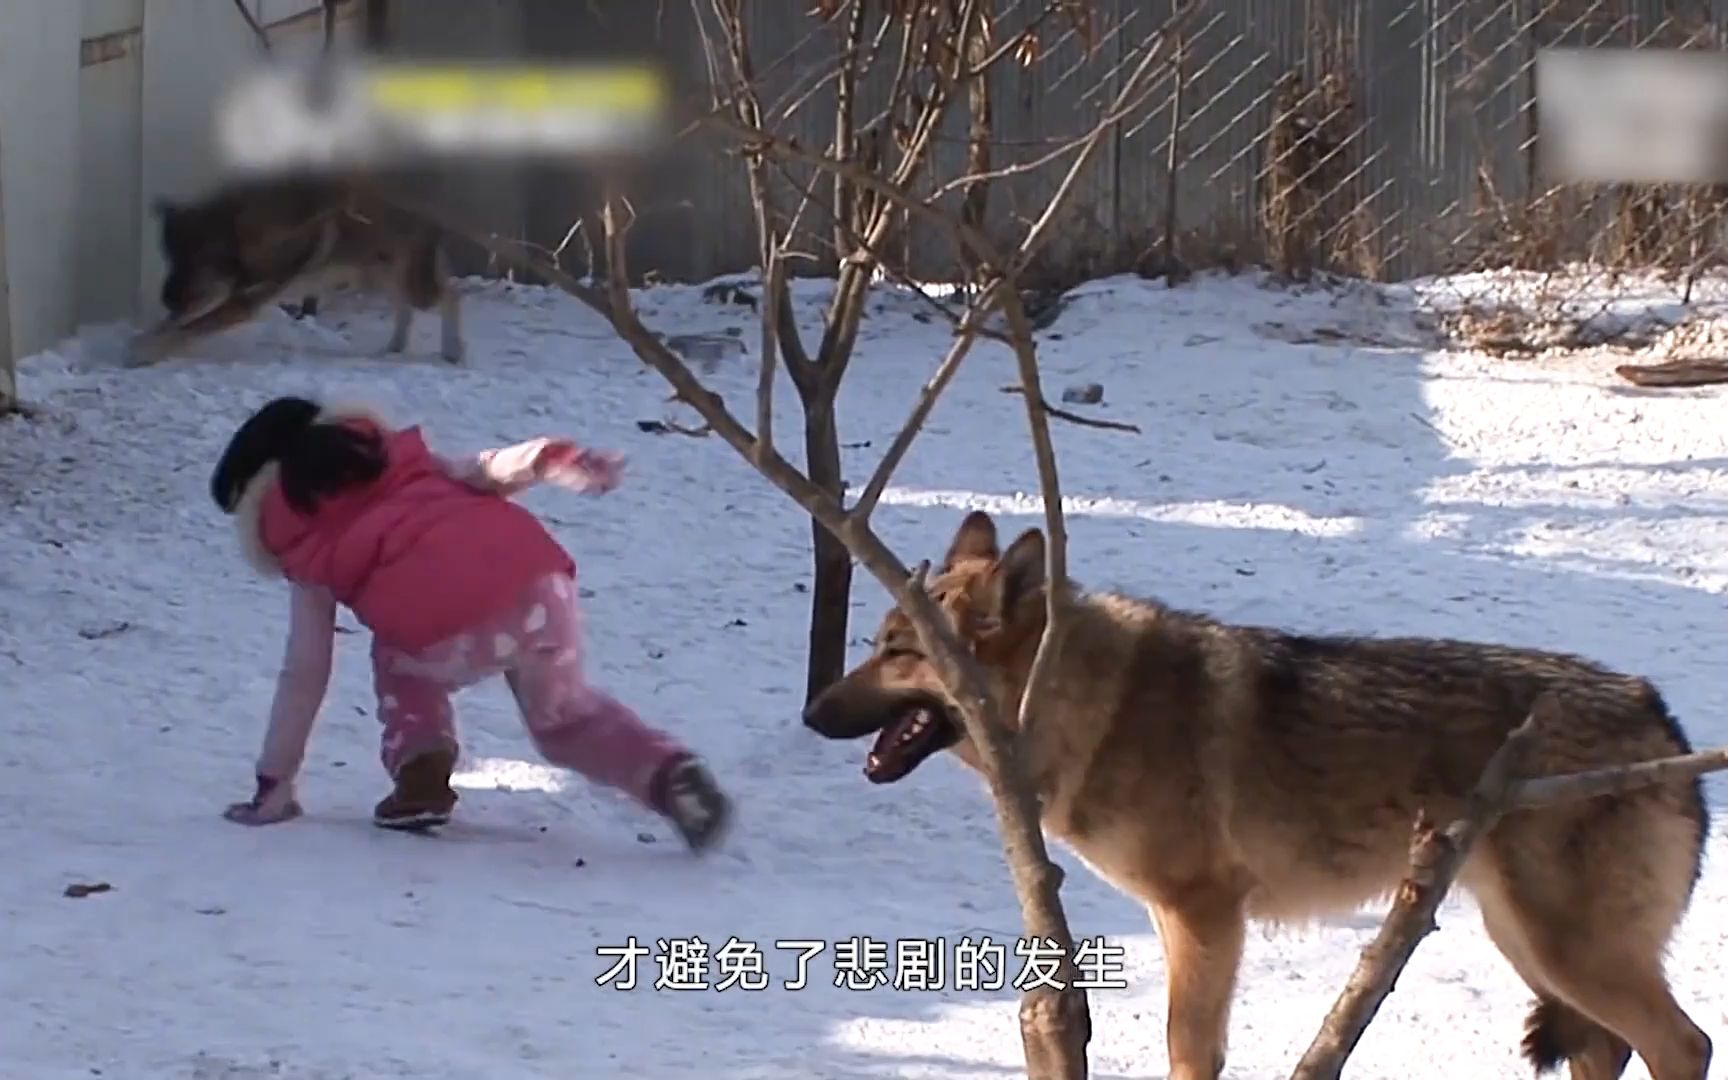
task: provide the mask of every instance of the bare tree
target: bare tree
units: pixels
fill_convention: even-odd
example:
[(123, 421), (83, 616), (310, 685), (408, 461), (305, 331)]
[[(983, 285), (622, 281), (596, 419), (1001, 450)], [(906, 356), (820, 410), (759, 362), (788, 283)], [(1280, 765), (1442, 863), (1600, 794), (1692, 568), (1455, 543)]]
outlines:
[[(1162, 32), (1139, 39), (1115, 34), (1120, 64), (1100, 80), (1115, 91), (1074, 135), (1032, 161), (980, 174), (935, 176), (934, 138), (955, 102), (969, 102), (970, 142), (980, 144), (987, 97), (967, 89), (1011, 57), (1037, 57), (1036, 30), (1054, 13), (1079, 14), (1081, 0), (1058, 0), (1004, 44), (979, 45), (973, 36), (989, 34), (996, 5), (980, 0), (836, 0), (815, 17), (839, 22), (842, 48), (836, 64), (801, 78), (836, 85), (834, 132), (825, 150), (778, 131), (789, 106), (765, 107), (753, 66), (742, 0), (708, 0), (719, 23), (713, 107), (687, 131), (719, 135), (733, 143), (745, 160), (760, 236), (762, 362), (752, 433), (639, 318), (630, 291), (626, 236), (632, 217), (625, 197), (609, 183), (601, 216), (606, 252), (606, 292), (597, 292), (524, 247), (469, 227), (399, 191), (394, 197), (512, 264), (566, 291), (608, 319), (627, 344), (720, 437), (813, 518), (818, 572), (830, 581), (813, 611), (811, 691), (815, 693), (843, 671), (849, 564), (854, 558), (884, 586), (915, 624), (975, 746), (991, 793), (1026, 932), (1061, 956), (1055, 986), (1039, 986), (1023, 995), (1020, 1019), (1029, 1080), (1084, 1080), (1091, 1029), (1086, 994), (1076, 983), (1072, 936), (1060, 902), (1061, 871), (1049, 860), (1041, 828), (1040, 794), (1028, 781), (1020, 748), (1037, 723), (1047, 686), (1045, 658), (1065, 630), (1061, 600), (1068, 585), (1061, 490), (1041, 380), (1033, 328), (1018, 287), (1100, 147), (1144, 108), (1162, 60)], [(1019, 702), (994, 701), (980, 668), (924, 589), (928, 563), (910, 571), (871, 528), (870, 515), (939, 398), (981, 336), (1007, 344), (1015, 357), (1044, 502), (1049, 617), (1026, 689)], [(867, 293), (879, 275), (916, 288), (908, 267), (888, 257), (890, 236), (914, 223), (950, 240), (975, 284), (959, 309), (922, 295), (954, 328), (954, 341), (913, 403), (910, 414), (851, 507), (843, 504), (834, 403), (855, 343)], [(794, 322), (787, 270), (802, 223), (824, 187), (838, 270), (821, 342), (810, 354)], [(990, 236), (982, 219), (982, 185), (1040, 169), (1058, 177), (1047, 200), (1010, 241)], [(773, 434), (775, 366), (783, 360), (804, 407), (808, 473), (800, 471), (776, 449)], [(893, 55), (885, 106), (858, 122), (863, 74), (883, 55)], [(775, 205), (775, 181), (788, 182), (797, 199), (789, 215)], [(945, 195), (971, 195), (959, 209)], [(968, 161), (989, 160), (975, 145)], [(998, 315), (1005, 330), (986, 327)]]
[[(708, 127), (729, 137), (743, 152), (758, 240), (762, 288), (763, 395), (771, 395), (776, 361), (784, 367), (802, 407), (805, 465), (812, 483), (837, 502), (845, 495), (835, 403), (857, 341), (868, 294), (879, 276), (908, 281), (911, 273), (887, 254), (903, 234), (907, 210), (859, 173), (909, 194), (922, 183), (964, 193), (960, 222), (982, 236), (990, 165), (990, 81), (1007, 64), (1036, 62), (1038, 28), (1063, 10), (1079, 21), (1084, 0), (1054, 0), (1003, 49), (992, 46), (997, 4), (983, 0), (818, 0), (806, 15), (808, 44), (834, 43), (831, 59), (812, 62), (806, 51), (792, 72), (785, 57), (764, 61), (752, 50), (747, 0), (691, 0), (692, 13), (703, 29), (713, 98)], [(845, 665), (853, 558), (839, 537), (812, 521), (813, 563), (806, 702), (841, 676)], [(791, 264), (831, 256), (837, 274), (820, 338), (812, 347), (798, 330), (789, 285)], [(939, 135), (957, 108), (967, 115), (967, 172), (958, 179), (935, 176)], [(985, 285), (970, 246), (954, 244), (972, 286)], [(808, 138), (811, 131), (826, 131), (826, 150), (790, 155), (787, 147), (821, 145)], [(855, 165), (856, 169), (829, 169), (823, 161)], [(976, 334), (961, 334), (963, 356)], [(882, 494), (879, 485), (864, 496), (871, 504)], [(961, 315), (936, 304), (956, 324)]]
[[(838, 273), (821, 338), (812, 354), (797, 326), (786, 274), (803, 219), (817, 199), (817, 184), (807, 186), (790, 218), (777, 206), (770, 159), (754, 152), (745, 158), (758, 237), (763, 290), (762, 387), (758, 421), (768, 441), (775, 351), (795, 388), (804, 416), (805, 460), (811, 482), (837, 503), (844, 496), (835, 402), (854, 349), (876, 258), (896, 220), (891, 207), (840, 174), (832, 175), (828, 215)], [(819, 67), (814, 89), (833, 84), (830, 155), (839, 160), (859, 160), (862, 140), (871, 141), (867, 159), (880, 164), (882, 131), (889, 125), (910, 133), (895, 178), (903, 183), (924, 164), (930, 141), (948, 107), (957, 73), (919, 45), (938, 30), (934, 19), (896, 20), (891, 9), (859, 0), (827, 0), (814, 8), (815, 19), (840, 29), (840, 49), (832, 64)], [(708, 0), (719, 29), (709, 48), (716, 112), (751, 130), (778, 129), (801, 121), (821, 107), (822, 95), (807, 91), (780, 108), (764, 105), (743, 0)], [(811, 701), (843, 673), (846, 656), (852, 559), (841, 539), (812, 520), (813, 572), (805, 701)], [(877, 30), (900, 29), (894, 85), (879, 122), (859, 132), (859, 85), (885, 56), (879, 33), (866, 51), (866, 28)], [(921, 82), (931, 93), (915, 103), (912, 88)]]

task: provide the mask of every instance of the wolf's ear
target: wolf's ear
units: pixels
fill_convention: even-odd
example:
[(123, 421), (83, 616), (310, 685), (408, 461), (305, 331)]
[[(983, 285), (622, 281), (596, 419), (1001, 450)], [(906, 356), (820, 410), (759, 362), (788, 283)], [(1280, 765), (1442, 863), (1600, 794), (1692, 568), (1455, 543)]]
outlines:
[(1000, 551), (996, 526), (988, 514), (983, 511), (973, 511), (966, 516), (956, 533), (944, 559), (943, 569), (948, 569), (961, 559), (979, 559), (994, 560), (998, 558)]
[(1041, 529), (1030, 528), (1017, 537), (1000, 558), (997, 569), (998, 606), (1001, 614), (1006, 616), (1027, 596), (1046, 583), (1046, 539)]

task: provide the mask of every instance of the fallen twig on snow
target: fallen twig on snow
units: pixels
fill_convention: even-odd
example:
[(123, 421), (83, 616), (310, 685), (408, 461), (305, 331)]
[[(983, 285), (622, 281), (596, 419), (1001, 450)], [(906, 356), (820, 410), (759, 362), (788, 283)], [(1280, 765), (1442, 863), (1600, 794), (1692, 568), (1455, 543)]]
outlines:
[(713, 430), (705, 424), (700, 427), (692, 428), (671, 420), (637, 420), (636, 425), (641, 432), (652, 434), (674, 434), (697, 438), (707, 437)]
[(1728, 383), (1728, 360), (1716, 359), (1677, 360), (1647, 365), (1620, 365), (1613, 370), (1629, 383), (1643, 387), (1684, 388)]
[[(1042, 411), (1050, 417), (1080, 426), (1142, 434), (1141, 428), (1133, 423), (1092, 418), (1077, 414), (1053, 405), (1047, 399), (1042, 402)], [(1000, 387), (1001, 392), (1009, 394), (1024, 394), (1023, 387), (1014, 385)]]

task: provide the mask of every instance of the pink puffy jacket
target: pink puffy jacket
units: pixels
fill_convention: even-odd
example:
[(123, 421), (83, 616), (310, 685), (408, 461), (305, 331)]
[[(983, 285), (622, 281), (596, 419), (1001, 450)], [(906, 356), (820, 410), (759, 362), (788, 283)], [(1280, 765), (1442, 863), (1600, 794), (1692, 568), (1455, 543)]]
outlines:
[[(384, 434), (388, 463), (382, 476), (372, 484), (321, 500), (312, 515), (302, 515), (286, 502), (272, 465), (261, 471), (243, 495), (237, 515), (243, 545), (252, 564), (268, 574), (326, 590), (375, 634), (380, 643), (413, 652), (443, 641), (496, 614), (544, 576), (557, 572), (574, 575), (574, 560), (530, 511), (508, 500), (508, 484), (483, 491), (484, 478), (464, 480), (464, 471), (431, 452), (417, 427), (394, 431), (364, 411), (325, 417), (376, 430)], [(486, 468), (486, 454), (476, 466)]]

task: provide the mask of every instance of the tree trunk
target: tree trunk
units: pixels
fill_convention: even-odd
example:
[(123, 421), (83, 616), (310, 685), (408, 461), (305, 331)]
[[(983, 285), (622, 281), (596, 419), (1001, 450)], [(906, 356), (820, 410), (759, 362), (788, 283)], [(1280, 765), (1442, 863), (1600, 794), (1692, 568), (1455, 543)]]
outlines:
[[(806, 706), (845, 673), (852, 572), (852, 559), (843, 542), (812, 518), (813, 570), (808, 648)], [(843, 504), (843, 482), (835, 414), (835, 388), (825, 386), (827, 380), (819, 375), (820, 383), (813, 394), (801, 396), (805, 414), (805, 444), (808, 476), (822, 491)]]
[(1049, 987), (1039, 987), (1023, 995), (1019, 1010), (1019, 1021), (1028, 1077), (1037, 1080), (1088, 1080), (1087, 1048), (1091, 1035), (1090, 1015), (1085, 990), (1069, 987), (1059, 990)]

